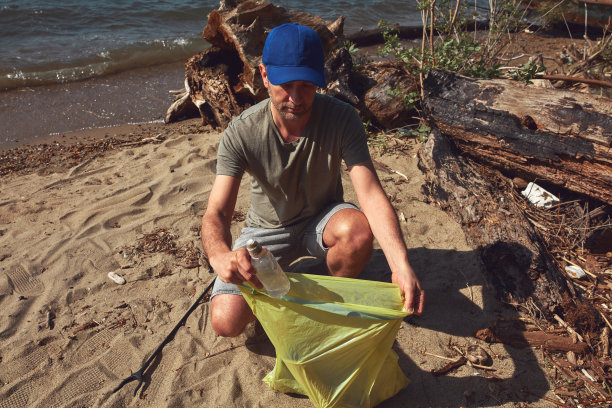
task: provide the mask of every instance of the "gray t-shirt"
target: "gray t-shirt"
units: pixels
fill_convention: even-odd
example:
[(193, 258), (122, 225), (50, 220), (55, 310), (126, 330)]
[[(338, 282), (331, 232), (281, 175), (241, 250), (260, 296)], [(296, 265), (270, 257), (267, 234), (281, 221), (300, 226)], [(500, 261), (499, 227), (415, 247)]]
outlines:
[(309, 122), (299, 140), (291, 143), (284, 142), (273, 121), (268, 98), (243, 112), (232, 121), (222, 135), (217, 155), (217, 174), (241, 178), (245, 171), (251, 175), (251, 204), (246, 221), (248, 227), (276, 228), (293, 224), (319, 213), (329, 204), (343, 200), (343, 191), (341, 181), (341, 160), (349, 166), (364, 162), (370, 159), (365, 132), (361, 120), (353, 107), (332, 97), (316, 93)]

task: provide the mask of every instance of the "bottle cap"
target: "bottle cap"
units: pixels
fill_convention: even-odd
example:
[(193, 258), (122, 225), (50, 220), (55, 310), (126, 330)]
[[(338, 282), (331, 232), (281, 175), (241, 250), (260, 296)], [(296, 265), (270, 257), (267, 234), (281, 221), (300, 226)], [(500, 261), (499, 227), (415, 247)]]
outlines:
[(256, 257), (262, 250), (262, 248), (260, 244), (256, 241), (250, 238), (247, 242), (247, 251), (248, 249), (250, 255)]

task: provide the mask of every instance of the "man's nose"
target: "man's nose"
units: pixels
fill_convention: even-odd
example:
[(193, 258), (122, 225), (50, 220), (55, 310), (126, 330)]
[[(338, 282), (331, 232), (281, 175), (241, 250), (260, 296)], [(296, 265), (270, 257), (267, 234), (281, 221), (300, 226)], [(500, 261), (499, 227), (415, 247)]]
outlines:
[(291, 102), (295, 103), (296, 104), (300, 104), (303, 100), (304, 99), (303, 94), (303, 89), (297, 84), (291, 84), (286, 90), (289, 96)]
[(300, 104), (303, 99), (302, 95), (301, 97), (301, 92), (297, 91), (293, 92), (290, 92), (289, 94), (290, 98), (290, 102), (297, 104)]

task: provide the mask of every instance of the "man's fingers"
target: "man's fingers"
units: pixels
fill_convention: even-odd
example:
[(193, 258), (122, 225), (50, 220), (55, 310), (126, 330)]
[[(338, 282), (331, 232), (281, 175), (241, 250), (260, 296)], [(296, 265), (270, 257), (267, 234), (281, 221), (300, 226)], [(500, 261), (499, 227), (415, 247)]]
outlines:
[(425, 297), (425, 291), (418, 285), (405, 288), (404, 293), (405, 300), (404, 307), (407, 313), (413, 313), (418, 315), (422, 314), (424, 309)]
[(421, 315), (422, 314), (424, 310), (425, 296), (425, 291), (421, 289), (420, 288), (420, 292), (418, 306), (416, 314), (419, 315)]
[(412, 288), (408, 288), (410, 289), (404, 291), (405, 299), (405, 306), (404, 306), (407, 313), (412, 313), (414, 312), (413, 305), (414, 300), (414, 296)]
[(253, 284), (256, 288), (260, 289), (264, 287), (263, 286), (257, 277), (254, 268), (252, 267), (250, 255), (248, 253), (245, 248), (241, 248), (235, 251), (235, 262), (237, 270), (243, 279)]
[(261, 282), (257, 277), (256, 275), (253, 275), (252, 279), (249, 281), (251, 282), (259, 289), (263, 288), (263, 284)]

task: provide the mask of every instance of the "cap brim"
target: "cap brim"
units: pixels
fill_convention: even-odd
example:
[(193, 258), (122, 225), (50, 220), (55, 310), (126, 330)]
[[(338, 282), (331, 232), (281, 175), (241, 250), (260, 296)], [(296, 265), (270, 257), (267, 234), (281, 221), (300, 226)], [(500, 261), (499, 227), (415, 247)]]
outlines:
[(297, 66), (272, 66), (268, 65), (266, 68), (268, 79), (273, 85), (280, 85), (294, 81), (305, 81), (310, 82), (322, 88), (325, 88), (325, 78), (323, 73), (309, 67)]

